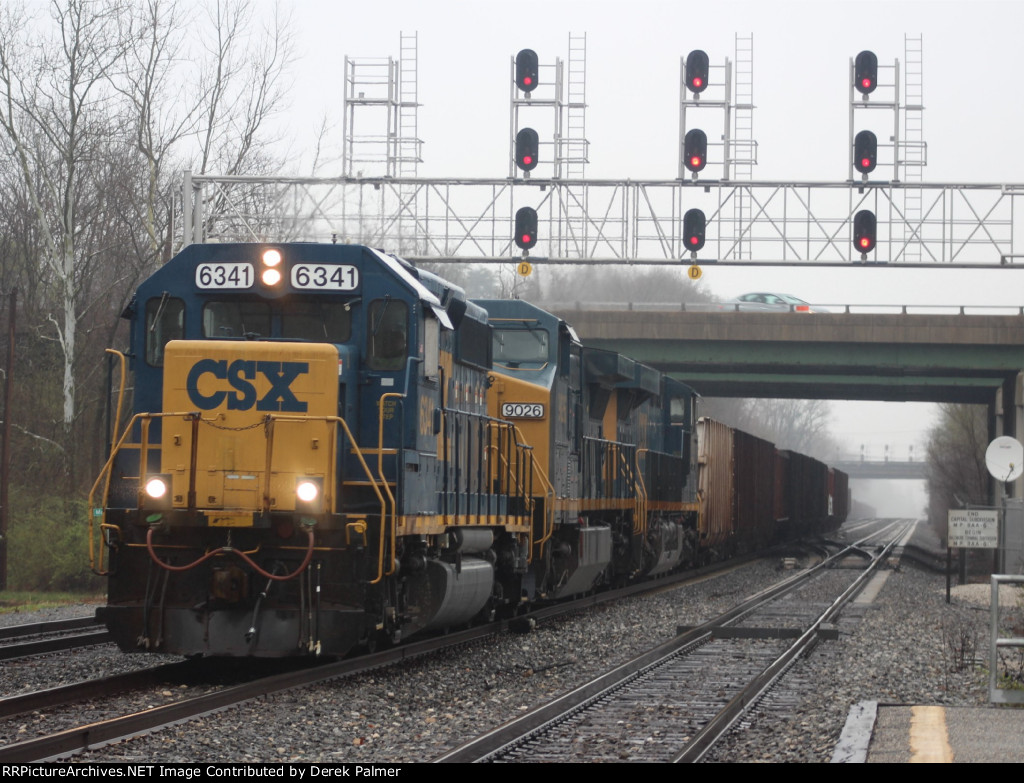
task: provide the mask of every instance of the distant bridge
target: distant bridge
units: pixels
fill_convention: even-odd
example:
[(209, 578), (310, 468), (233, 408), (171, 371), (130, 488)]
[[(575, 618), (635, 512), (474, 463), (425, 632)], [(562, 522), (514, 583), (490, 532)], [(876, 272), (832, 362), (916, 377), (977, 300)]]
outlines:
[(927, 465), (923, 462), (897, 461), (862, 461), (836, 462), (835, 467), (847, 473), (851, 479), (886, 479), (890, 480), (901, 479), (925, 479)]

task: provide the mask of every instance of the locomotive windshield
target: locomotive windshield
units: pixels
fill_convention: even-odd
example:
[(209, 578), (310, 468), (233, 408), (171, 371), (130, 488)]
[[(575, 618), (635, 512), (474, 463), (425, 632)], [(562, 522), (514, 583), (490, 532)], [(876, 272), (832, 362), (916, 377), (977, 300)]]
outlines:
[[(203, 308), (203, 337), (210, 339), (226, 339), (248, 337), (274, 337), (322, 343), (344, 343), (351, 338), (351, 314), (342, 302), (329, 302), (313, 299), (292, 299), (271, 304), (260, 301), (208, 301)], [(274, 326), (272, 316), (279, 316), (279, 326)]]
[(549, 354), (548, 334), (546, 330), (527, 326), (527, 328), (503, 328), (495, 329), (493, 333), (493, 362), (505, 364), (540, 363), (548, 362)]
[(211, 339), (241, 338), (249, 336), (266, 337), (271, 336), (270, 307), (266, 302), (254, 301), (240, 301), (234, 299), (229, 301), (209, 301), (204, 305), (202, 322), (203, 328), (203, 337)]
[(282, 303), (281, 318), (281, 337), (305, 340), (312, 342), (341, 343), (347, 342), (351, 336), (352, 319), (350, 310), (344, 304), (332, 301), (314, 300), (300, 301), (290, 300)]

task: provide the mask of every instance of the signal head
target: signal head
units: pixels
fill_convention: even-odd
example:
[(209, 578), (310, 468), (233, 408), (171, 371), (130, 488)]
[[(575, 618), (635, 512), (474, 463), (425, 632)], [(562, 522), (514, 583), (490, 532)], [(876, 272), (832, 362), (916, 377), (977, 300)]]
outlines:
[(514, 240), (516, 245), (523, 250), (528, 250), (536, 246), (538, 235), (538, 216), (536, 210), (530, 207), (523, 207), (518, 210), (515, 217), (515, 229)]
[(691, 129), (684, 137), (683, 163), (689, 171), (696, 173), (704, 169), (707, 163), (707, 137), (704, 131), (700, 129)]
[(854, 87), (863, 95), (867, 95), (874, 91), (878, 83), (878, 58), (872, 51), (864, 50), (856, 56), (854, 68)]
[(696, 94), (703, 92), (707, 87), (709, 79), (709, 58), (706, 52), (698, 49), (690, 52), (687, 56), (685, 66), (685, 79), (687, 88)]
[(523, 49), (516, 55), (515, 64), (515, 83), (520, 90), (528, 94), (537, 87), (539, 80), (539, 58), (535, 51), (528, 49)]
[(706, 215), (701, 209), (693, 208), (685, 213), (683, 219), (683, 239), (686, 250), (696, 252), (704, 248), (706, 237)]
[(869, 175), (877, 166), (877, 137), (871, 130), (863, 130), (856, 135), (854, 141), (854, 166), (858, 172)]
[(877, 243), (877, 222), (875, 214), (867, 209), (859, 211), (854, 217), (853, 226), (853, 242), (855, 249), (863, 254), (873, 251)]
[(517, 134), (515, 140), (515, 162), (517, 167), (524, 171), (531, 171), (537, 166), (539, 159), (539, 137), (536, 131), (531, 128), (523, 128)]

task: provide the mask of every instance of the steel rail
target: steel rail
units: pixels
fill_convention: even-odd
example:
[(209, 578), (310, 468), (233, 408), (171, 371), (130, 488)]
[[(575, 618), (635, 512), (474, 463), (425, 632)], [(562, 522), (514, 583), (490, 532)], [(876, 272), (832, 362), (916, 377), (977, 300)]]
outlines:
[(75, 648), (76, 647), (92, 646), (111, 641), (114, 637), (104, 628), (96, 628), (70, 635), (38, 640), (8, 644), (0, 646), (0, 660), (8, 660)]
[[(737, 564), (736, 559), (726, 563), (672, 575), (619, 589), (585, 596), (575, 600), (537, 609), (519, 617), (401, 646), (362, 657), (327, 663), (299, 671), (288, 672), (225, 688), (216, 692), (112, 719), (97, 722), (6, 746), (0, 748), (0, 763), (20, 763), (55, 760), (219, 711), (251, 699), (282, 691), (359, 673), (506, 632), (517, 623), (534, 623), (647, 591), (657, 591), (673, 584), (704, 576)], [(0, 710), (8, 715), (52, 705), (60, 688), (0, 700)], [(68, 689), (79, 688), (83, 698), (111, 694), (104, 687), (105, 679), (70, 685)]]
[(732, 727), (739, 718), (771, 688), (800, 656), (811, 649), (817, 642), (821, 626), (835, 617), (843, 606), (863, 589), (867, 581), (898, 544), (902, 533), (893, 538), (854, 581), (804, 632), (790, 647), (746, 686), (742, 691), (732, 698), (724, 708), (698, 731), (684, 749), (673, 759), (673, 763), (693, 763), (701, 761), (718, 740)]
[(6, 697), (0, 699), (0, 720), (31, 711), (47, 709), (93, 698), (107, 697), (135, 689), (182, 679), (193, 675), (200, 662), (190, 660), (171, 663), (139, 670), (133, 672), (99, 678)]
[(93, 627), (97, 625), (96, 617), (90, 616), (64, 620), (56, 620), (16, 625), (0, 628), (0, 640), (13, 639), (22, 637), (67, 631)]
[(749, 597), (718, 617), (693, 628), (569, 692), (517, 718), (487, 732), (435, 759), (435, 763), (464, 763), (484, 761), (518, 742), (521, 738), (539, 733), (546, 727), (561, 721), (623, 686), (647, 670), (669, 659), (686, 653), (712, 640), (716, 628), (738, 621), (761, 606), (779, 596), (796, 588), (839, 559), (859, 550), (860, 542), (856, 542), (803, 572), (792, 576)]

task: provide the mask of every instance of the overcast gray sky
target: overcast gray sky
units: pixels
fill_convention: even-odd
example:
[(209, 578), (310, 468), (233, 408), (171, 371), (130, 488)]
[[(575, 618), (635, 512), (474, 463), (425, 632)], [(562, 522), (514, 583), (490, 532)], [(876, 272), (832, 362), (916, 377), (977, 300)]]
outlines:
[[(587, 35), (587, 136), (590, 142), (588, 177), (670, 179), (676, 176), (680, 58), (693, 48), (705, 49), (714, 64), (734, 57), (736, 33), (753, 35), (754, 135), (760, 145), (755, 180), (847, 180), (848, 61), (864, 48), (875, 51), (882, 66), (904, 59), (904, 34), (923, 35), (924, 135), (930, 149), (923, 179), (930, 182), (1024, 182), (1024, 156), (1020, 151), (1024, 112), (1020, 99), (1024, 67), (1020, 52), (1024, 2), (980, 0), (883, 2), (874, 0), (745, 1), (683, 2), (676, 0), (522, 0), (504, 3), (487, 0), (395, 0), (373, 3), (296, 0), (292, 5), (301, 58), (295, 69), (296, 153), (321, 115), (334, 120), (341, 141), (343, 58), (399, 57), (399, 32), (418, 33), (420, 136), (424, 141), (422, 176), (502, 177), (508, 175), (509, 61), (521, 47), (537, 50), (542, 64), (568, 58), (568, 33)], [(723, 299), (750, 290), (781, 290), (821, 304), (1024, 304), (1024, 271), (993, 271), (736, 268), (705, 268), (705, 283)], [(838, 404), (835, 431), (855, 448), (862, 441), (879, 457), (884, 442), (903, 455), (930, 418), (927, 405)]]
[[(811, 2), (709, 2), (529, 0), (507, 4), (488, 0), (446, 0), (355, 3), (297, 0), (292, 5), (301, 58), (296, 67), (295, 116), (311, 118), (293, 137), (301, 148), (318, 116), (333, 118), (340, 142), (343, 58), (399, 57), (399, 32), (417, 32), (419, 44), (420, 135), (424, 142), (421, 176), (505, 177), (508, 173), (509, 61), (520, 48), (534, 48), (544, 64), (568, 57), (568, 32), (587, 35), (587, 136), (590, 142), (589, 177), (670, 179), (676, 177), (680, 57), (695, 47), (706, 50), (714, 64), (734, 57), (736, 33), (754, 35), (754, 133), (760, 148), (754, 179), (837, 181), (847, 179), (849, 59), (866, 47), (875, 51), (882, 66), (904, 59), (904, 34), (924, 36), (924, 134), (930, 148), (926, 182), (1024, 182), (1024, 157), (1017, 149), (1022, 122), (1019, 35), (1024, 26), (1024, 2), (894, 2), (818, 0)], [(884, 270), (719, 269), (708, 270), (705, 280), (721, 297), (759, 289), (786, 291), (818, 303), (1020, 304), (1024, 281), (1014, 273)]]

